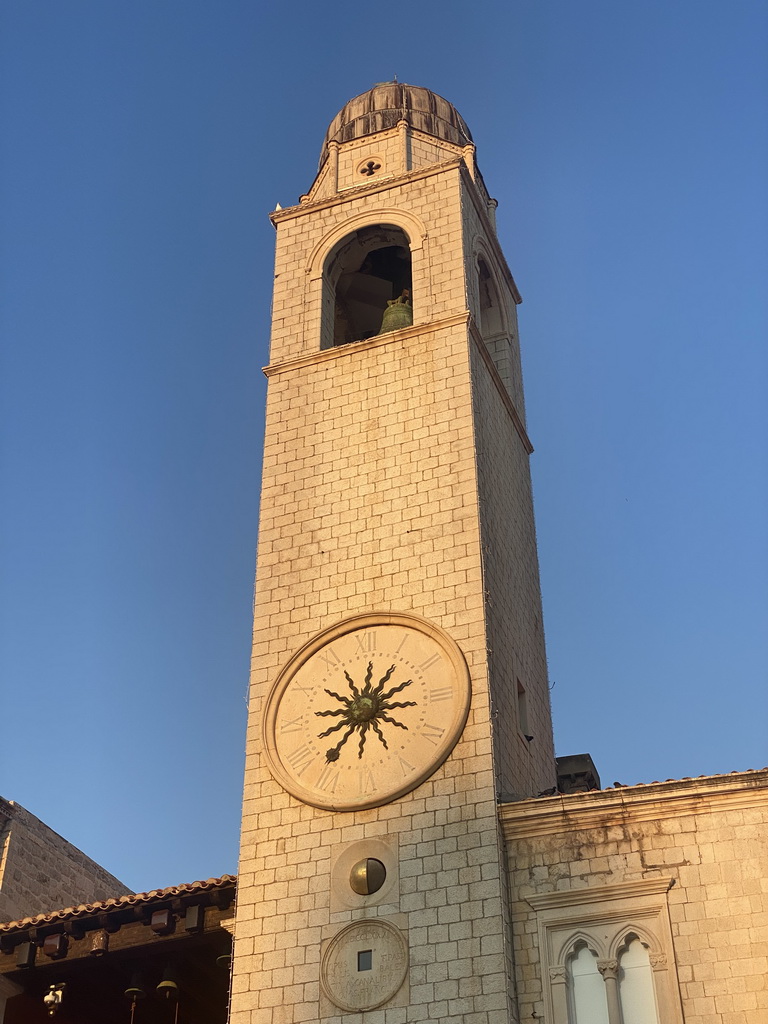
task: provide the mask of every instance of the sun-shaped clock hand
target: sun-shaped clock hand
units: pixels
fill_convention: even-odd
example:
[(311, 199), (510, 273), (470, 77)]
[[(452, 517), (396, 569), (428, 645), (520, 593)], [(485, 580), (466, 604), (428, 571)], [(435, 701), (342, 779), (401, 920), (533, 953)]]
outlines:
[(390, 698), (413, 683), (410, 679), (383, 693), (383, 688), (395, 670), (395, 664), (386, 671), (376, 686), (372, 687), (373, 661), (368, 664), (363, 686), (359, 688), (346, 670), (345, 674), (352, 696), (347, 698), (327, 689), (326, 693), (341, 703), (343, 707), (314, 713), (319, 717), (340, 717), (340, 721), (319, 734), (317, 738), (323, 738), (345, 727), (346, 731), (337, 744), (326, 752), (326, 764), (338, 760), (341, 749), (348, 739), (357, 731), (360, 736), (357, 758), (362, 758), (367, 734), (371, 729), (387, 750), (388, 745), (378, 723), (385, 722), (407, 731), (407, 726), (386, 714), (397, 708), (418, 706), (416, 701), (391, 702)]

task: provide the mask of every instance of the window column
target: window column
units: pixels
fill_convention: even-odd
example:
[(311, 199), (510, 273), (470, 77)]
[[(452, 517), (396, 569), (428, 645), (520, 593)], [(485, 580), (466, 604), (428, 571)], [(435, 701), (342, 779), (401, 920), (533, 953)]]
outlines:
[(622, 1018), (619, 997), (618, 981), (619, 965), (616, 959), (598, 961), (597, 966), (605, 984), (608, 1009), (609, 1024), (622, 1024)]
[(554, 1015), (553, 1024), (569, 1024), (568, 1001), (568, 973), (566, 967), (562, 966), (549, 968), (549, 973)]

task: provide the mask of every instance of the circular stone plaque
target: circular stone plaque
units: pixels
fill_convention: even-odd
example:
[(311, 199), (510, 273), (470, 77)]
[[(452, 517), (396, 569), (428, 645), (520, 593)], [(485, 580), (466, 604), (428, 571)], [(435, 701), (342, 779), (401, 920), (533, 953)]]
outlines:
[(334, 1004), (347, 1011), (365, 1011), (375, 1009), (393, 998), (405, 980), (408, 966), (408, 951), (405, 937), (397, 927), (383, 920), (367, 920), (353, 923), (341, 930), (329, 943), (322, 958), (320, 975), (323, 992)]

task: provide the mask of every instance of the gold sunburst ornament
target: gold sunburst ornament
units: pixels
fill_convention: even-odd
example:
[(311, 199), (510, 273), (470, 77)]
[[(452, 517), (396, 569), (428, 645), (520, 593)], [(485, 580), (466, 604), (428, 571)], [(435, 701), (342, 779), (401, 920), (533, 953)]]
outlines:
[(391, 702), (390, 698), (412, 684), (411, 678), (383, 693), (383, 688), (395, 671), (396, 665), (391, 665), (376, 686), (372, 686), (373, 662), (369, 661), (363, 687), (358, 689), (348, 671), (344, 671), (352, 696), (347, 698), (327, 688), (323, 691), (341, 703), (342, 708), (314, 712), (317, 717), (340, 717), (341, 721), (318, 734), (318, 738), (323, 738), (346, 727), (347, 731), (336, 745), (326, 752), (326, 764), (338, 760), (341, 749), (349, 738), (358, 730), (360, 737), (358, 759), (362, 758), (368, 730), (373, 731), (385, 749), (389, 749), (387, 742), (381, 731), (379, 722), (386, 722), (396, 727), (407, 731), (408, 727), (388, 714), (392, 710), (418, 706), (416, 701)]

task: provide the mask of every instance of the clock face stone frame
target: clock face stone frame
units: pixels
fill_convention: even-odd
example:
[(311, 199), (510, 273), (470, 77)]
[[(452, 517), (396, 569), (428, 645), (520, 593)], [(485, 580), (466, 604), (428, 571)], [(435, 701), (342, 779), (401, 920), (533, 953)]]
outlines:
[(306, 804), (330, 810), (358, 810), (378, 806), (403, 796), (426, 780), (446, 760), (465, 726), (470, 704), (470, 676), (460, 647), (442, 630), (418, 616), (400, 613), (372, 613), (350, 617), (320, 633), (297, 651), (278, 676), (267, 699), (262, 719), (262, 746), (271, 772), (282, 787)]

